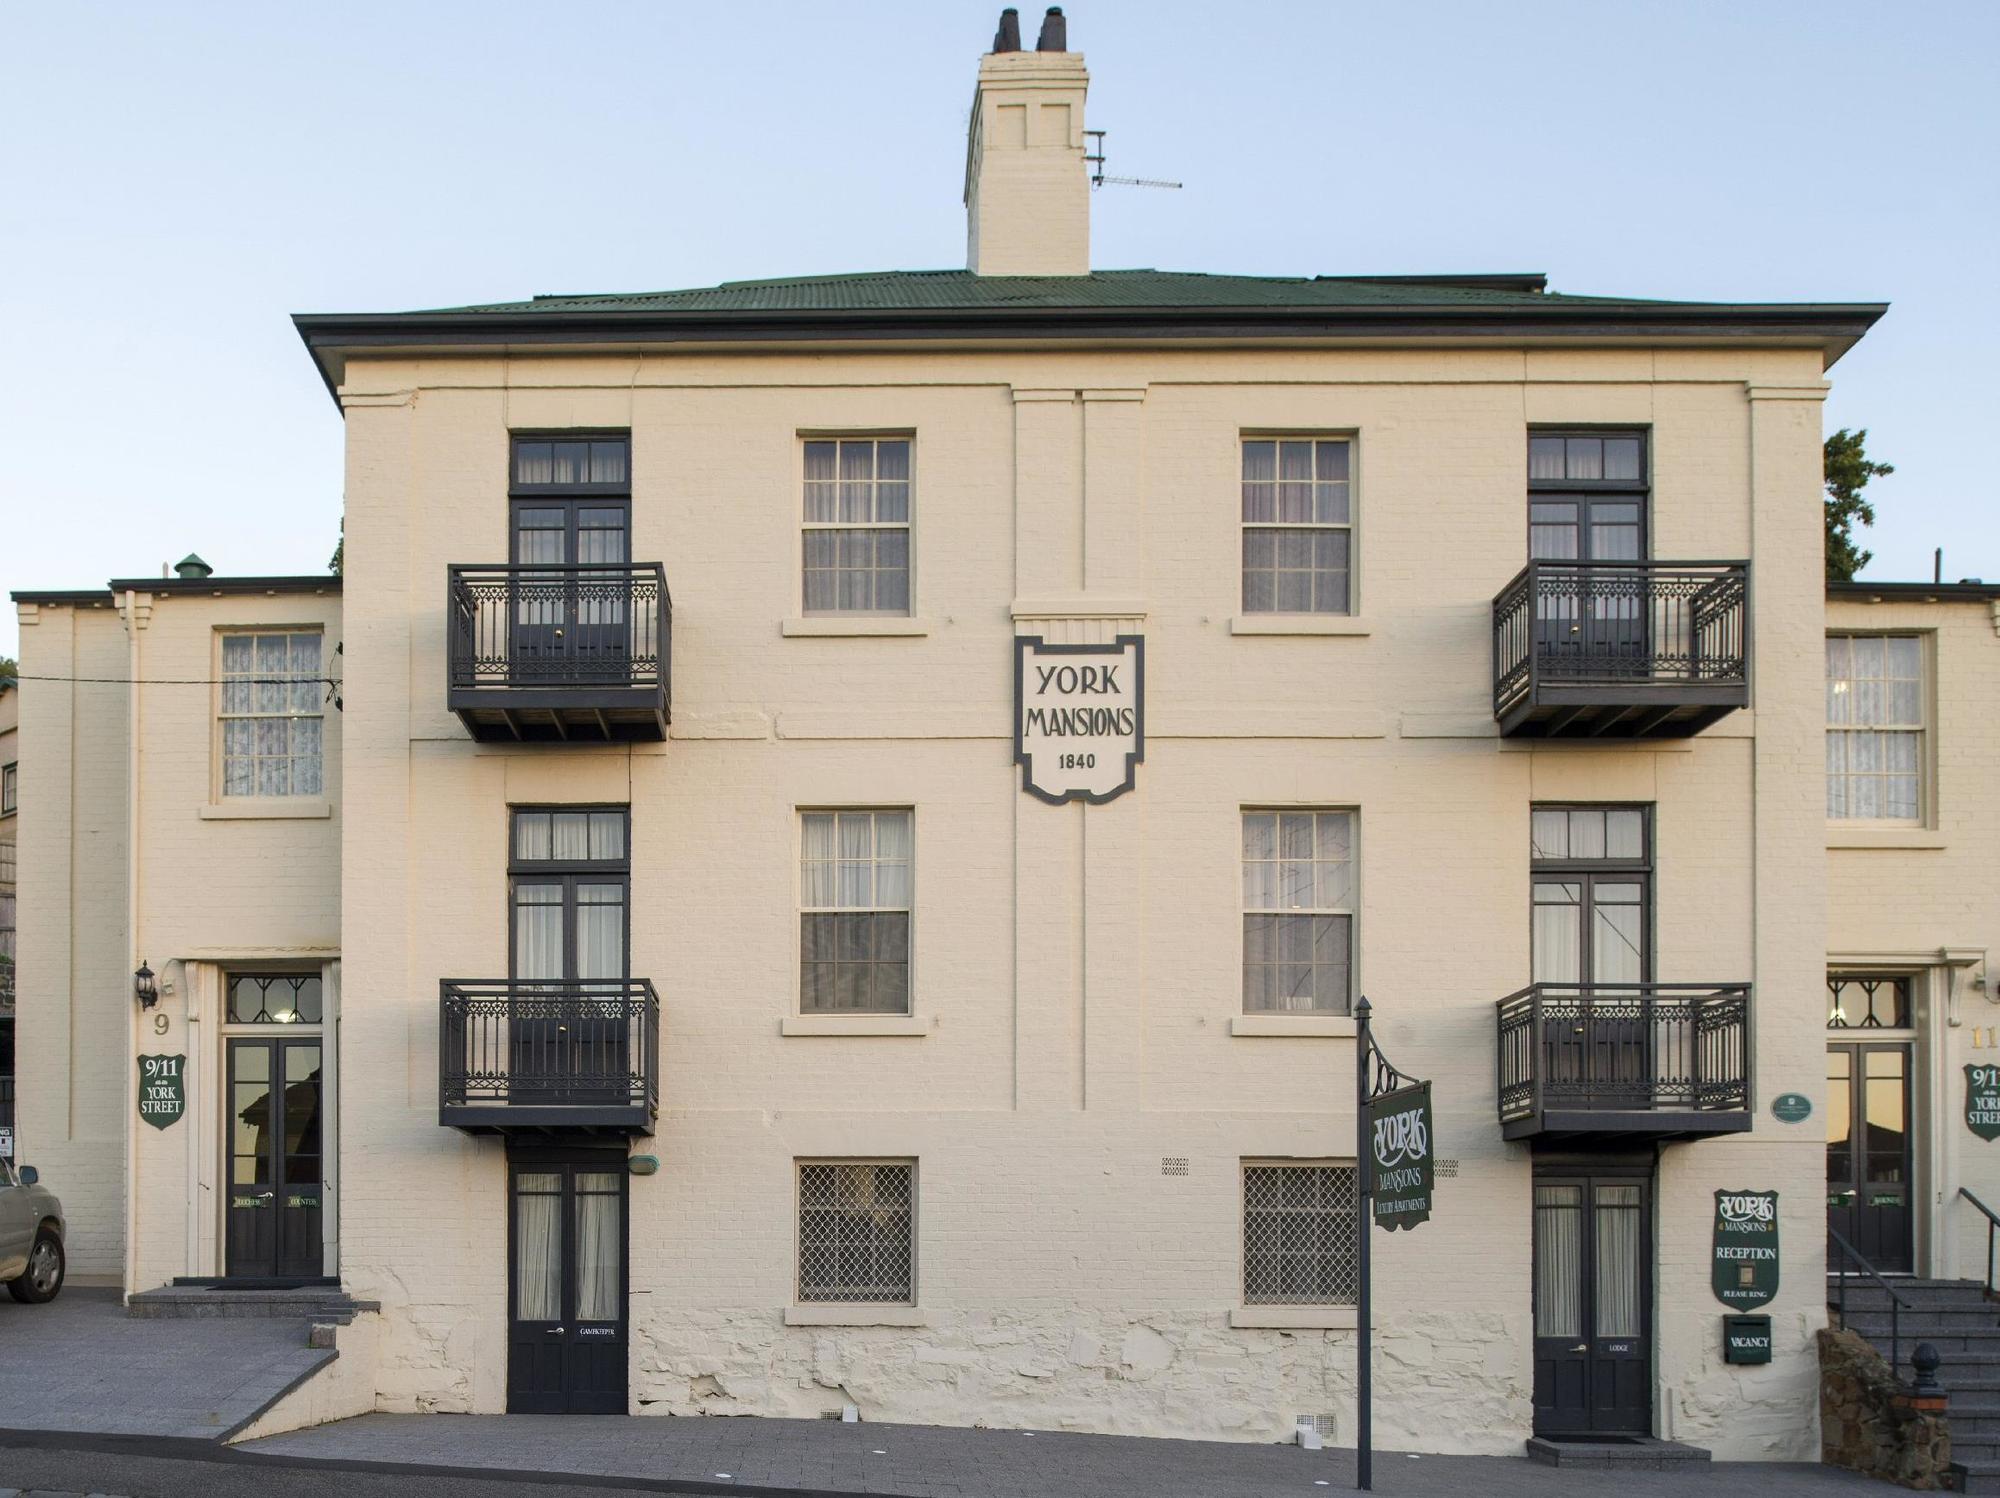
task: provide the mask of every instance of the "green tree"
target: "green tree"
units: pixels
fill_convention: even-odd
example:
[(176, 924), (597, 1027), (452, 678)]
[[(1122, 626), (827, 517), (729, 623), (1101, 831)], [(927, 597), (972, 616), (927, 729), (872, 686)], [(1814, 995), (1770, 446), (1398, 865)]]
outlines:
[(329, 561), (329, 571), (336, 575), (344, 575), (344, 516), (340, 524), (340, 537), (335, 550)]
[(1844, 428), (1825, 439), (1823, 456), (1825, 493), (1825, 565), (1827, 581), (1849, 581), (1872, 559), (1872, 552), (1858, 549), (1853, 534), (1854, 526), (1870, 527), (1876, 518), (1873, 507), (1862, 495), (1870, 479), (1894, 473), (1893, 465), (1871, 461), (1865, 453), (1866, 429), (1851, 431)]
[(0, 655), (0, 683), (10, 682), (18, 677), (18, 663), (14, 658)]

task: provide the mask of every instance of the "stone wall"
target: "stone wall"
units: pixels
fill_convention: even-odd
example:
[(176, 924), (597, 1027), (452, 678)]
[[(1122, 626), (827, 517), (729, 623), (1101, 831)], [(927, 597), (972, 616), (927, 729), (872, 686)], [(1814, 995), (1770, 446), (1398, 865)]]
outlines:
[(1920, 1490), (1939, 1490), (1944, 1486), (1950, 1463), (1950, 1441), (1942, 1394), (1922, 1399), (1905, 1391), (1881, 1354), (1858, 1334), (1844, 1329), (1820, 1330), (1822, 1455), (1823, 1462)]

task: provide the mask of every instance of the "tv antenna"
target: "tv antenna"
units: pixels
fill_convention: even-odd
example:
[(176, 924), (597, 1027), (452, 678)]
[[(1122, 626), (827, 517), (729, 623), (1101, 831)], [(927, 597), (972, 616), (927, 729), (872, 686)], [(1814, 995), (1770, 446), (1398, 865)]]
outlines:
[(1107, 184), (1180, 190), (1184, 185), (1178, 181), (1108, 175), (1105, 171), (1104, 137), (1109, 132), (1102, 130), (1086, 130), (1084, 134), (1092, 139), (1095, 154), (1087, 154), (1084, 159), (1092, 168), (1090, 182), (1093, 190)]

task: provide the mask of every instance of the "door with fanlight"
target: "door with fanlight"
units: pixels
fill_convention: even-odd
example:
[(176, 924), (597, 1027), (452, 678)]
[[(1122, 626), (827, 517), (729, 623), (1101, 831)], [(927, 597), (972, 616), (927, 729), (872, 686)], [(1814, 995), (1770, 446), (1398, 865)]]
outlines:
[(1914, 1271), (1912, 1055), (1914, 1038), (1907, 976), (1837, 973), (1829, 975), (1827, 1097), (1828, 1265), (1835, 1270), (1845, 1258), (1835, 1234), (1882, 1273), (1906, 1273)]
[(1533, 1181), (1534, 1430), (1540, 1435), (1645, 1434), (1650, 1430), (1652, 1376), (1650, 1327), (1652, 1238), (1649, 1169), (1538, 1165)]
[(627, 1240), (627, 1168), (622, 1149), (559, 1154), (524, 1151), (509, 1163), (510, 1314), (507, 1411), (511, 1413), (626, 1414), (628, 1389)]

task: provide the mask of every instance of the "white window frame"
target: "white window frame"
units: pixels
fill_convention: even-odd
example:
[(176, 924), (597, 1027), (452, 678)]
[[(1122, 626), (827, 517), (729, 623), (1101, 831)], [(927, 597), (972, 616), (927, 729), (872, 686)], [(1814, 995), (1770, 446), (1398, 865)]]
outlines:
[[(1236, 511), (1238, 542), (1236, 594), (1239, 616), (1252, 621), (1263, 619), (1336, 620), (1359, 617), (1358, 445), (1354, 432), (1265, 431), (1239, 431), (1236, 449)], [(1290, 610), (1276, 607), (1275, 586), (1272, 608), (1252, 609), (1246, 591), (1249, 538), (1254, 531), (1305, 531), (1315, 533), (1343, 533), (1347, 536), (1346, 603), (1343, 609)], [(1315, 445), (1313, 486), (1321, 482), (1345, 482), (1348, 518), (1345, 522), (1317, 520), (1317, 496), (1312, 521), (1287, 521), (1277, 518), (1276, 495), (1282, 469), (1282, 451), (1273, 454), (1276, 465), (1271, 483), (1274, 497), (1273, 520), (1253, 521), (1243, 518), (1243, 487), (1250, 481), (1243, 477), (1245, 448), (1251, 443), (1309, 442)], [(1318, 444), (1338, 444), (1346, 450), (1347, 472), (1345, 480), (1321, 480), (1318, 476)]]
[[(916, 550), (915, 546), (917, 442), (914, 430), (801, 431), (796, 444), (797, 481), (795, 485), (800, 523), (797, 594), (801, 618), (813, 620), (914, 619), (916, 610)], [(858, 532), (902, 532), (905, 542), (906, 603), (899, 609), (810, 608), (806, 584), (806, 538), (815, 532)], [(878, 476), (870, 479), (870, 519), (866, 521), (816, 521), (808, 518), (806, 495), (806, 453), (809, 443), (831, 443), (836, 445), (834, 485), (839, 485), (839, 444), (865, 441), (877, 446), (873, 470), (879, 475), (879, 443), (906, 442), (909, 452), (908, 494), (905, 519), (885, 521), (875, 518), (878, 506), (875, 488), (881, 481)]]
[[(1250, 1019), (1351, 1019), (1358, 989), (1360, 880), (1360, 816), (1356, 807), (1314, 805), (1298, 806), (1255, 804), (1240, 807), (1237, 822), (1239, 977), (1238, 1015)], [(1256, 915), (1344, 916), (1348, 919), (1347, 989), (1344, 1009), (1250, 1009), (1247, 977), (1247, 918)], [(1283, 817), (1300, 815), (1345, 817), (1348, 827), (1348, 895), (1345, 905), (1318, 905), (1318, 880), (1314, 880), (1314, 903), (1302, 906), (1273, 905), (1253, 907), (1248, 899), (1247, 872), (1250, 861), (1244, 846), (1247, 822), (1253, 816)]]
[[(833, 1312), (861, 1313), (879, 1307), (916, 1307), (919, 1303), (920, 1190), (921, 1180), (916, 1157), (824, 1157), (795, 1157), (793, 1172), (794, 1198), (794, 1265), (793, 1304)], [(808, 1167), (835, 1167), (862, 1166), (878, 1169), (893, 1168), (907, 1171), (909, 1183), (908, 1293), (906, 1299), (878, 1300), (823, 1298), (807, 1299), (804, 1294), (805, 1247), (803, 1178)]]
[(10, 762), (0, 767), (0, 816), (12, 816), (18, 812), (18, 762)]
[(1246, 1157), (1240, 1161), (1238, 1177), (1239, 1191), (1238, 1237), (1239, 1245), (1237, 1302), (1246, 1309), (1268, 1312), (1291, 1308), (1348, 1310), (1355, 1306), (1355, 1299), (1300, 1300), (1268, 1297), (1251, 1298), (1250, 1269), (1250, 1179), (1254, 1170), (1344, 1170), (1355, 1173), (1354, 1258), (1350, 1260), (1350, 1273), (1358, 1281), (1359, 1234), (1370, 1229), (1363, 1221), (1359, 1199), (1358, 1162), (1352, 1158), (1292, 1158)]
[[(1915, 739), (1916, 801), (1914, 816), (1874, 818), (1835, 814), (1830, 804), (1825, 815), (1830, 828), (1925, 828), (1931, 826), (1934, 808), (1933, 724), (1936, 718), (1932, 640), (1926, 632), (1912, 629), (1842, 630), (1828, 630), (1826, 640), (1910, 640), (1916, 645), (1918, 662), (1916, 682), (1919, 719), (1915, 724), (1850, 722), (1836, 725), (1828, 712), (1824, 731), (1829, 741), (1837, 733), (1853, 739), (1864, 734), (1906, 736)], [(1826, 798), (1831, 802), (1832, 771), (1826, 771), (1824, 782)], [(1835, 678), (1828, 672), (1823, 675), (1824, 690), (1830, 694)]]
[[(258, 802), (322, 802), (328, 799), (326, 722), (324, 683), (328, 669), (326, 631), (321, 625), (275, 625), (267, 626), (231, 626), (216, 629), (213, 646), (216, 684), (213, 702), (213, 774), (210, 799), (216, 804), (239, 805)], [(225, 641), (234, 637), (255, 639), (277, 636), (312, 635), (320, 640), (320, 672), (312, 678), (315, 708), (309, 712), (290, 706), (280, 712), (230, 712), (225, 706), (229, 675), (224, 666)], [(319, 789), (303, 792), (291, 790), (276, 796), (262, 794), (254, 787), (256, 756), (252, 756), (253, 788), (247, 792), (229, 792), (228, 783), (227, 723), (235, 722), (259, 722), (276, 719), (292, 722), (311, 720), (320, 723)], [(310, 678), (293, 675), (291, 680), (302, 683)], [(253, 667), (251, 677), (260, 675)]]
[[(816, 1024), (830, 1023), (862, 1026), (887, 1021), (909, 1020), (915, 1013), (916, 966), (914, 961), (915, 929), (917, 825), (915, 807), (894, 805), (822, 806), (797, 807), (794, 819), (795, 942), (793, 1014)], [(902, 1011), (822, 1009), (805, 1009), (804, 926), (807, 915), (901, 914), (906, 918), (905, 1003)], [(836, 817), (836, 855), (839, 816), (868, 815), (871, 819), (870, 845), (871, 893), (879, 891), (879, 834), (873, 820), (884, 815), (899, 815), (909, 819), (908, 900), (904, 905), (871, 904), (864, 906), (808, 904), (807, 899), (805, 828), (808, 816)]]

